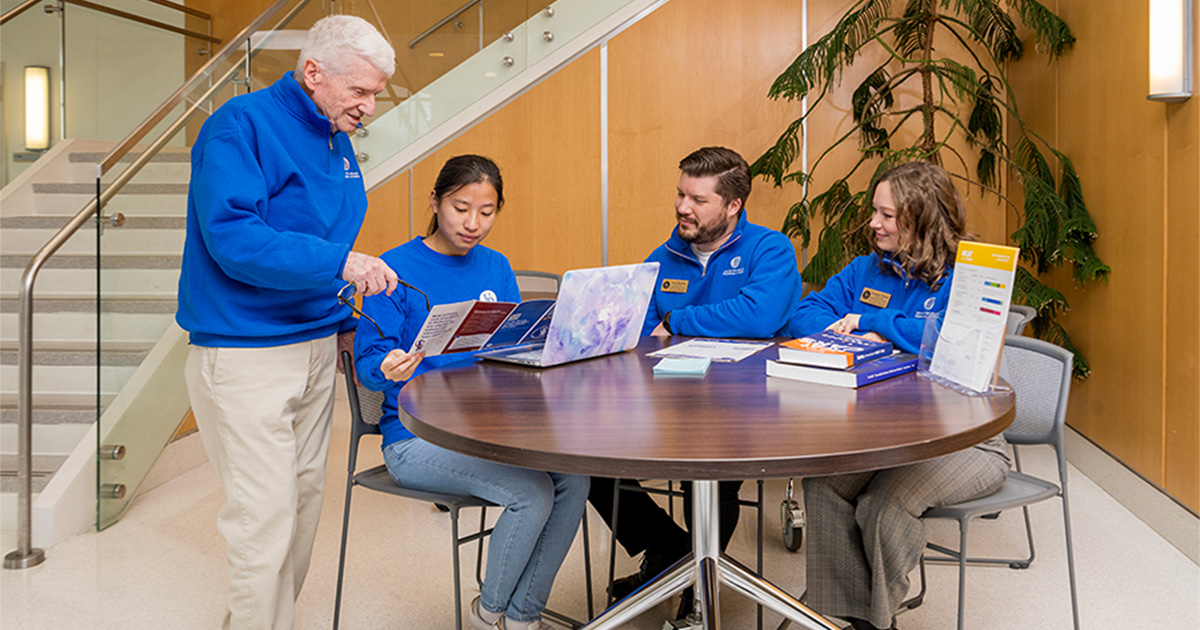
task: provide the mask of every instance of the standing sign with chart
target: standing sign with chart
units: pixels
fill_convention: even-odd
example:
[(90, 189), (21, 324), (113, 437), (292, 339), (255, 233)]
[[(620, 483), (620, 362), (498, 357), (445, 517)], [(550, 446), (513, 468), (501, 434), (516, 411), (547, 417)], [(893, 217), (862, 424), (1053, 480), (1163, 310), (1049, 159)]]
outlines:
[(948, 307), (933, 355), (930, 370), (932, 374), (979, 392), (986, 391), (992, 382), (1003, 342), (1019, 251), (1017, 248), (973, 242), (961, 242), (958, 248)]

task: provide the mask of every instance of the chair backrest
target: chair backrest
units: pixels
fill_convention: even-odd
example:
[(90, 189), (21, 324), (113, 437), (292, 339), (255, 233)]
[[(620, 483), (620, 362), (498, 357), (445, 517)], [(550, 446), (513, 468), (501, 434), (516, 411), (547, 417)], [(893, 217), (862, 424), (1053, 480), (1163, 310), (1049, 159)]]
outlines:
[(1020, 336), (1030, 321), (1036, 317), (1036, 311), (1033, 307), (1015, 304), (1011, 304), (1009, 310), (1006, 334), (1008, 336)]
[(382, 414), (383, 393), (370, 390), (357, 383), (352, 354), (344, 350), (342, 354), (346, 381), (348, 401), (351, 417), (352, 430), (350, 439), (349, 472), (353, 474), (357, 460), (358, 445), (362, 436), (380, 434), (379, 424)]
[(531, 293), (544, 294), (557, 294), (561, 283), (561, 275), (548, 272), (525, 270), (516, 270), (515, 273), (519, 290), (523, 296)]
[(1004, 435), (1009, 442), (1015, 444), (1051, 444), (1061, 448), (1063, 430), (1072, 378), (1073, 354), (1059, 346), (1034, 338), (1010, 336), (1005, 339), (1004, 356), (999, 373), (1012, 385), (1016, 395), (1015, 419)]

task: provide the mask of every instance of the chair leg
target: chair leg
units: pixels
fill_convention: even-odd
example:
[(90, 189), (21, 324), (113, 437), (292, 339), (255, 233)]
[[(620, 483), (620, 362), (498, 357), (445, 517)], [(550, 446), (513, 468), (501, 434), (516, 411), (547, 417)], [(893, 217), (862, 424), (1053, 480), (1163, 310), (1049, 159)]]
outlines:
[(353, 483), (353, 469), (348, 475), (345, 494), (344, 509), (339, 556), (337, 580), (335, 594), (335, 609), (333, 615), (333, 630), (338, 630), (340, 618), (340, 611), (348, 533), (348, 526), (350, 514)]
[(611, 514), (610, 541), (610, 548), (608, 568), (608, 576), (606, 592), (606, 608), (612, 605), (615, 601), (612, 595), (613, 586), (615, 578), (615, 561), (617, 541), (616, 538), (616, 533), (618, 525), (618, 520), (620, 484), (620, 479), (615, 479), (613, 486), (613, 502)]
[[(763, 493), (764, 483), (761, 479), (757, 481), (757, 554), (756, 571), (759, 576), (762, 576), (764, 572), (764, 558), (763, 547), (764, 525), (764, 502)], [(757, 607), (757, 630), (763, 630), (763, 607), (760, 603)]]
[(459, 542), (458, 523), (459, 511), (457, 507), (450, 507), (451, 528), (452, 558), (454, 589), (455, 615), (455, 626), (456, 630), (462, 630), (462, 613), (461, 582), (459, 558)]
[(968, 525), (968, 519), (961, 519), (960, 524), (959, 568), (958, 603), (958, 615), (957, 630), (963, 630), (964, 626), (965, 606), (966, 578), (966, 568), (967, 554), (966, 549)]
[(475, 574), (475, 578), (477, 583), (477, 587), (482, 588), (482, 581), (483, 577), (482, 572), (483, 562), (482, 562), (484, 538), (484, 534), (486, 523), (486, 518), (487, 506), (482, 506), (480, 510), (479, 536), (477, 542), (477, 553)]
[(590, 541), (587, 511), (585, 507), (582, 523), (583, 547), (587, 609), (587, 616), (589, 620), (595, 617), (593, 588), (592, 579), (592, 569), (590, 559)]
[(1059, 448), (1058, 452), (1060, 479), (1060, 483), (1067, 557), (1074, 630), (1079, 630), (1080, 624), (1076, 588), (1076, 582), (1072, 535), (1068, 500), (1065, 453), (1063, 449)]

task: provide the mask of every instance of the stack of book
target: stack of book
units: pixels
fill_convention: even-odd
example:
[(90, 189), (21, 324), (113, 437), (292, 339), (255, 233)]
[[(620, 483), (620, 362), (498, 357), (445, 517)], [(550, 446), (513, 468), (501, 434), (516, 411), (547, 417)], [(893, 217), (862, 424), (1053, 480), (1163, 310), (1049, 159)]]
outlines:
[(846, 335), (829, 331), (823, 331), (813, 335), (780, 343), (778, 361), (767, 360), (766, 373), (770, 376), (851, 388), (858, 388), (916, 370), (917, 356), (911, 353), (895, 352), (891, 343), (872, 341), (856, 335)]

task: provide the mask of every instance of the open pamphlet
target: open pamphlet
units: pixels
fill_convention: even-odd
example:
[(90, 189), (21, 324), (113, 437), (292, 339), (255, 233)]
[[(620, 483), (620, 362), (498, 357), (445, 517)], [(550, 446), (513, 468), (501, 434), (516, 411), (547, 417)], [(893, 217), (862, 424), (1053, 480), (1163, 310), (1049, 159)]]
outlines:
[(543, 341), (546, 337), (554, 309), (555, 299), (539, 299), (519, 303), (470, 301), (433, 306), (409, 352), (424, 351), (426, 356), (482, 350)]

